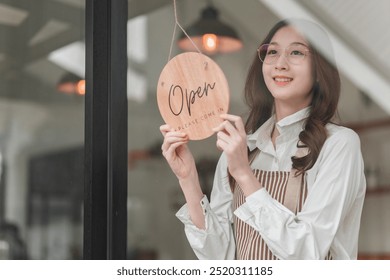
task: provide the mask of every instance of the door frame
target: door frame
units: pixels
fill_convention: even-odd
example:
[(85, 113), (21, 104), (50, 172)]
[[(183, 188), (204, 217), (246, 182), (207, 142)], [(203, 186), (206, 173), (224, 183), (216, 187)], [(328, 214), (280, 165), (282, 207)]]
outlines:
[(85, 108), (85, 155), (84, 211), (84, 222), (83, 259), (126, 259), (127, 244), (127, 121), (127, 33), (128, 5), (127, 0), (86, 0), (86, 85)]

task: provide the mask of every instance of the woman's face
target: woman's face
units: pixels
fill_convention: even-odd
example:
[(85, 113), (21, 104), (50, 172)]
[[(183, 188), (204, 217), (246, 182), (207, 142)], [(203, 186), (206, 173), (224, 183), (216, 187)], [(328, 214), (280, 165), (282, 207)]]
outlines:
[[(309, 106), (311, 99), (311, 91), (314, 83), (312, 62), (312, 58), (310, 52), (301, 53), (302, 50), (309, 50), (308, 43), (300, 33), (290, 26), (285, 26), (277, 31), (271, 40), (267, 53), (270, 55), (277, 54), (275, 60), (272, 64), (263, 63), (262, 69), (265, 83), (275, 100), (275, 106), (282, 105), (287, 106), (296, 111)], [(291, 55), (290, 59), (285, 56)], [(288, 53), (286, 50), (288, 47)]]

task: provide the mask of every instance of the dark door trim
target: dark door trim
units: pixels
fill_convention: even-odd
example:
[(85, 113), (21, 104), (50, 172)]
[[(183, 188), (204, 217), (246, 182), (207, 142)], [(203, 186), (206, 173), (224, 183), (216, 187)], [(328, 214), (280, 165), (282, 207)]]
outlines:
[(127, 19), (128, 15), (127, 0), (86, 0), (86, 87), (85, 110), (85, 176), (84, 199), (84, 234), (83, 255), (84, 259), (126, 259), (127, 243), (127, 138), (127, 80)]

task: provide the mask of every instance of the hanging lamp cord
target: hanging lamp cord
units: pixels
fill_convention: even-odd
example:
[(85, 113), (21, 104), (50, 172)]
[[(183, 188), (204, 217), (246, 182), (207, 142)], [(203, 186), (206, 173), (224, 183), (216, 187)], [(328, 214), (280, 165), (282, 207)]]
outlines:
[(168, 63), (171, 58), (173, 46), (174, 41), (176, 33), (176, 29), (178, 25), (179, 27), (190, 41), (199, 53), (202, 54), (202, 53), (200, 50), (191, 38), (180, 24), (178, 20), (176, 0), (173, 0), (174, 12), (175, 19), (175, 23), (173, 31), (173, 33), (171, 41), (170, 50), (169, 52)]

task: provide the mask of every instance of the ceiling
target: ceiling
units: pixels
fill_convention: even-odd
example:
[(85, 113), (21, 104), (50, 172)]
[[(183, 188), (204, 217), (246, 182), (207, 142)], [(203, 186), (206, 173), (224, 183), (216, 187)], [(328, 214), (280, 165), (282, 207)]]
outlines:
[(2, 20), (0, 26), (0, 58), (0, 76), (2, 86), (0, 95), (13, 100), (26, 100), (36, 102), (66, 102), (69, 97), (56, 94), (55, 86), (56, 82), (63, 73), (63, 69), (47, 61), (48, 54), (72, 42), (84, 39), (84, 5), (84, 1), (72, 0), (0, 0), (0, 16)]
[[(390, 32), (386, 29), (390, 24), (390, 2), (386, 0), (376, 0), (375, 5), (365, 0), (324, 1), (318, 0), (246, 0), (242, 1), (230, 0), (199, 1), (189, 0), (177, 0), (179, 19), (183, 26), (187, 26), (199, 16), (200, 10), (210, 2), (219, 9), (222, 20), (234, 25), (244, 42), (244, 49), (236, 54), (213, 57), (226, 73), (233, 90), (233, 100), (238, 103), (242, 101), (240, 94), (245, 73), (257, 43), (279, 17), (292, 16), (309, 17), (326, 27), (341, 54), (338, 60), (345, 84), (341, 108), (348, 120), (362, 120), (361, 114), (356, 114), (356, 106), (368, 109), (367, 117), (378, 118), (390, 114)], [(41, 103), (75, 103), (75, 98), (58, 94), (54, 85), (67, 70), (48, 58), (50, 53), (74, 42), (83, 42), (84, 35), (84, 20), (85, 0), (0, 0), (0, 88), (0, 96), (12, 100), (24, 100)], [(148, 59), (141, 63), (130, 60), (129, 65), (134, 71), (143, 74), (151, 85), (148, 91), (153, 91), (155, 82), (167, 59), (174, 23), (172, 0), (129, 0), (129, 19), (135, 18), (140, 15), (147, 15), (149, 23), (148, 52)], [(79, 59), (81, 65), (85, 63)], [(180, 51), (174, 48), (175, 53)], [(369, 103), (371, 107), (365, 106)]]

